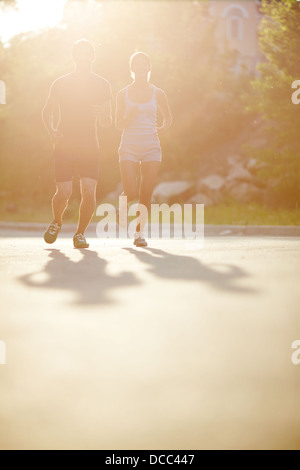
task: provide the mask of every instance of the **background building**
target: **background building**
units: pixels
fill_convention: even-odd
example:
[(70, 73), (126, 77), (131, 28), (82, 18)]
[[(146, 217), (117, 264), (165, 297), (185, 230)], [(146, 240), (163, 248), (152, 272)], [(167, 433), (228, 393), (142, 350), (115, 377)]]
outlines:
[(239, 73), (244, 70), (251, 74), (256, 74), (256, 65), (263, 60), (263, 55), (259, 48), (258, 33), (259, 27), (262, 17), (260, 6), (260, 2), (257, 0), (233, 1), (213, 0), (209, 2), (207, 10), (207, 15), (211, 20), (215, 22), (217, 38), (221, 48), (229, 47), (230, 49), (234, 50), (236, 54), (233, 67), (236, 72)]

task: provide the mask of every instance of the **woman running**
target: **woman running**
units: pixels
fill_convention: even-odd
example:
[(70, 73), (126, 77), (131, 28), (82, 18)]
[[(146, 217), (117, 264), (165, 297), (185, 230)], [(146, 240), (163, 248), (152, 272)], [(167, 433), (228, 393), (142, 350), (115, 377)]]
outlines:
[[(151, 70), (151, 62), (149, 56), (142, 52), (135, 52), (130, 59), (130, 69), (133, 83), (118, 92), (116, 103), (115, 123), (117, 128), (123, 131), (119, 151), (119, 157), (121, 176), (124, 191), (123, 195), (127, 196), (128, 203), (138, 199), (140, 206), (144, 205), (149, 213), (151, 206), (151, 199), (161, 161), (161, 150), (158, 132), (169, 128), (172, 120), (167, 97), (164, 91), (149, 82)], [(147, 218), (140, 217), (140, 223), (137, 225), (133, 243), (137, 246), (147, 246), (143, 233), (143, 229), (147, 222)], [(157, 108), (161, 113), (163, 120), (161, 127), (157, 127)], [(141, 174), (140, 187), (136, 186), (139, 169)], [(139, 214), (143, 214), (142, 209)]]

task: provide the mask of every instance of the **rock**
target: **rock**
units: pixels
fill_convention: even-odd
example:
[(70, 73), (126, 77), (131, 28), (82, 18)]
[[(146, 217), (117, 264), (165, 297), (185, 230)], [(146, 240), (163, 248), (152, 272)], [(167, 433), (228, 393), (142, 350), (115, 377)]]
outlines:
[(202, 193), (197, 193), (189, 199), (188, 199), (187, 203), (190, 204), (204, 204), (205, 206), (209, 206), (214, 204), (214, 202), (211, 198), (206, 195)]
[(261, 190), (266, 188), (267, 184), (266, 182), (252, 175), (251, 179), (245, 179), (247, 180), (239, 179), (227, 179), (226, 182), (226, 191), (227, 195), (228, 193), (230, 194), (233, 189), (238, 185), (242, 183), (244, 183), (254, 187)]
[(217, 174), (212, 174), (200, 180), (197, 185), (197, 192), (203, 195), (208, 198), (208, 204), (206, 205), (212, 204), (216, 204), (222, 201), (223, 195), (223, 189), (225, 186), (226, 179), (221, 176)]
[(192, 188), (195, 187), (193, 183), (186, 181), (174, 181), (172, 182), (164, 182), (157, 185), (153, 192), (153, 202), (168, 202), (172, 203), (179, 199), (190, 197)]
[(251, 184), (243, 182), (240, 182), (233, 186), (229, 191), (229, 195), (235, 199), (239, 202), (244, 203), (261, 203), (264, 199), (264, 191), (261, 190)]
[(225, 178), (217, 174), (213, 174), (206, 177), (200, 180), (196, 188), (200, 190), (207, 187), (209, 190), (218, 191), (225, 185)]
[(242, 181), (251, 182), (251, 181), (253, 177), (251, 173), (245, 168), (241, 165), (239, 164), (232, 169), (227, 177), (227, 181), (234, 180), (238, 180)]
[(257, 188), (264, 189), (267, 187), (267, 182), (263, 180), (256, 177), (253, 177), (251, 183), (253, 185), (257, 187)]
[(250, 170), (256, 167), (257, 165), (257, 160), (255, 158), (251, 158), (247, 163), (246, 165), (249, 170)]
[(227, 158), (227, 161), (230, 166), (236, 166), (240, 160), (240, 156), (238, 155), (232, 155)]

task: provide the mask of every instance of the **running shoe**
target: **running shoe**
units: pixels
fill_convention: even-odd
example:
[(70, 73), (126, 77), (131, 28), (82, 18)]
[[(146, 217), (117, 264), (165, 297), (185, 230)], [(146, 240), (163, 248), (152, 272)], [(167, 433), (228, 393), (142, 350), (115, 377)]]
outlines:
[(139, 247), (143, 247), (148, 246), (148, 245), (144, 237), (144, 236), (143, 232), (136, 232), (134, 235), (134, 242), (133, 242), (135, 246)]
[(73, 240), (74, 248), (88, 248), (89, 246), (89, 245), (86, 240), (85, 236), (81, 233), (79, 233), (73, 237)]
[(48, 227), (45, 233), (44, 234), (44, 239), (46, 243), (51, 244), (55, 242), (59, 233), (61, 229), (61, 225), (60, 225), (57, 223), (52, 222)]

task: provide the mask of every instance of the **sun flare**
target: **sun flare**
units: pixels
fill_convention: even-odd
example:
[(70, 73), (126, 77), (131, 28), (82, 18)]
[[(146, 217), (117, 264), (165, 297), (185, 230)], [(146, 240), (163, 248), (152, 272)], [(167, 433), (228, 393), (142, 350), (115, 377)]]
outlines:
[(0, 13), (0, 38), (3, 43), (7, 42), (14, 36), (20, 33), (38, 30), (48, 27), (53, 27), (59, 23), (62, 20), (64, 8), (67, 0), (17, 0), (15, 8), (10, 7), (3, 9)]

